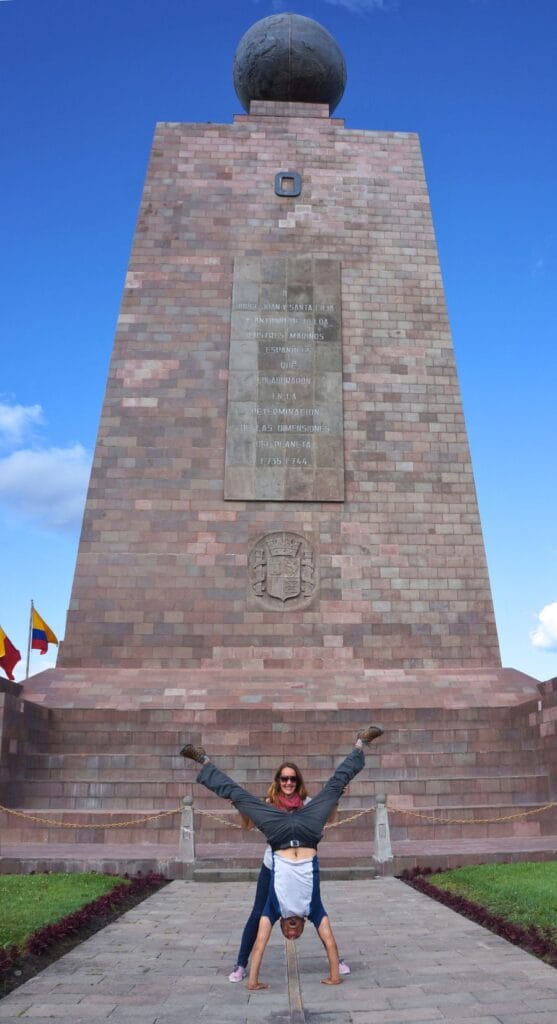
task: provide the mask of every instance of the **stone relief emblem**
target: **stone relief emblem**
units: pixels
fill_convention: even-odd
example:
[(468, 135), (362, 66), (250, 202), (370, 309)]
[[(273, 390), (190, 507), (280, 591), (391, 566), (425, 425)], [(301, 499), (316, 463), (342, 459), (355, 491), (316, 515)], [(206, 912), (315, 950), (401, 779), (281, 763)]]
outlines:
[(317, 583), (315, 554), (311, 545), (305, 538), (291, 532), (277, 532), (268, 534), (259, 539), (249, 554), (248, 566), (249, 580), (252, 593), (269, 605), (279, 608), (304, 603), (314, 595)]

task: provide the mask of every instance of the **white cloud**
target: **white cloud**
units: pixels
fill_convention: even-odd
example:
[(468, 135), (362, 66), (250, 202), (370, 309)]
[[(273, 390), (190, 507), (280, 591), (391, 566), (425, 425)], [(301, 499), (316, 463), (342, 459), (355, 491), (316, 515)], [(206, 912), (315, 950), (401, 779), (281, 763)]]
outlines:
[[(382, 10), (386, 11), (398, 6), (399, 0), (324, 0), (328, 4), (344, 8), (350, 12), (358, 14), (367, 14), (375, 11)], [(292, 11), (292, 4), (286, 0), (272, 0), (272, 7), (275, 14)], [(252, 0), (256, 5), (260, 3), (260, 0)]]
[[(51, 645), (45, 655), (41, 655), (38, 651), (30, 651), (30, 658), (29, 675), (32, 676), (48, 669), (53, 669), (56, 665), (58, 646)], [(27, 651), (21, 649), (21, 660), (14, 669), (14, 682), (24, 682), (25, 676)]]
[[(360, 14), (364, 14), (369, 13), (375, 10), (387, 10), (398, 4), (399, 0), (325, 0), (325, 2), (335, 6), (343, 7), (349, 11)], [(276, 14), (292, 10), (292, 4), (286, 0), (272, 0), (273, 12)], [(256, 5), (260, 3), (260, 0), (252, 0)]]
[(32, 406), (12, 405), (0, 401), (0, 440), (3, 444), (13, 446), (21, 443), (24, 438), (29, 434), (33, 426), (44, 423), (42, 407), (37, 404)]
[(385, 10), (390, 6), (392, 6), (393, 0), (324, 0), (329, 4), (346, 8), (350, 12), (361, 14), (369, 13), (375, 10)]
[(82, 445), (76, 444), (63, 448), (53, 448), (42, 450), (20, 449), (0, 460), (0, 502), (9, 512), (18, 514), (40, 526), (52, 529), (70, 529), (78, 526), (82, 516), (90, 469), (90, 456)]
[(550, 651), (557, 651), (557, 601), (545, 606), (538, 614), (539, 623), (536, 629), (530, 633), (531, 644), (538, 649)]

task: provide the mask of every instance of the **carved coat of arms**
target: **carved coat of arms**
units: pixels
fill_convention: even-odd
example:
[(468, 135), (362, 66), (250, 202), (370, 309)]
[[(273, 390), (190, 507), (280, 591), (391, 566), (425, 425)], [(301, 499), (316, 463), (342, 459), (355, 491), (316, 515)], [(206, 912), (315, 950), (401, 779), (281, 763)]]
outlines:
[(313, 596), (316, 588), (315, 557), (312, 547), (305, 538), (290, 532), (278, 532), (269, 534), (259, 539), (250, 552), (248, 565), (249, 579), (252, 591), (256, 596), (271, 602), (277, 606), (293, 602), (297, 603)]

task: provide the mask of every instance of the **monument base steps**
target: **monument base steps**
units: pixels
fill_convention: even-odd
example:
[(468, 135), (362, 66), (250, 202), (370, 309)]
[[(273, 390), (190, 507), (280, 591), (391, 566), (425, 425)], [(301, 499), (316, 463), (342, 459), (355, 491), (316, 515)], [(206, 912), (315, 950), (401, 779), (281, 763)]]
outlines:
[[(197, 857), (211, 864), (210, 871), (255, 869), (262, 856), (263, 841), (236, 828), (237, 813), (195, 783), (196, 767), (176, 753), (186, 740), (203, 744), (217, 762), (243, 784), (263, 797), (278, 763), (291, 757), (301, 766), (310, 794), (318, 789), (351, 746), (358, 729), (374, 719), (384, 725), (386, 735), (369, 748), (365, 771), (352, 783), (341, 804), (340, 823), (367, 808), (367, 813), (329, 830), (321, 847), (323, 862), (342, 870), (370, 868), (373, 854), (373, 809), (378, 794), (387, 795), (394, 864), (447, 863), (451, 857), (466, 863), (503, 857), (555, 855), (556, 809), (542, 810), (555, 793), (554, 749), (555, 686), (529, 687), (529, 700), (520, 699), (527, 678), (515, 672), (513, 702), (501, 705), (501, 688), (491, 691), (491, 704), (469, 706), (471, 687), (461, 693), (461, 707), (454, 706), (451, 687), (436, 687), (444, 702), (435, 706), (391, 707), (371, 693), (351, 706), (312, 708), (288, 705), (280, 688), (261, 695), (258, 707), (131, 707), (51, 706), (52, 693), (40, 704), (23, 697), (21, 688), (8, 683), (1, 692), (3, 781), (0, 792), (2, 839), (2, 871), (19, 858), (22, 865), (63, 857), (70, 864), (96, 863), (117, 861), (144, 864), (165, 863), (168, 871), (186, 871), (176, 862), (182, 796), (193, 795)], [(509, 690), (503, 669), (496, 678)]]
[(521, 672), (505, 668), (441, 668), (389, 669), (365, 668), (358, 660), (342, 658), (336, 649), (324, 649), (328, 659), (315, 657), (302, 659), (299, 652), (279, 667), (273, 649), (238, 648), (233, 664), (217, 663), (207, 668), (177, 669), (148, 666), (141, 668), (55, 668), (30, 677), (25, 683), (25, 698), (45, 707), (106, 709), (185, 710), (198, 713), (198, 722), (210, 722), (215, 711), (222, 710), (223, 702), (240, 710), (246, 709), (339, 710), (352, 707), (370, 710), (440, 707), (485, 707), (510, 706), (539, 696), (537, 681)]
[[(0, 851), (0, 874), (26, 873), (50, 871), (82, 872), (91, 870), (113, 874), (159, 872), (169, 878), (192, 879), (200, 881), (256, 880), (260, 868), (262, 847), (257, 847), (244, 856), (230, 856), (231, 843), (214, 846), (199, 845), (195, 864), (184, 863), (180, 858), (177, 846), (142, 844), (69, 844), (11, 843), (3, 841)], [(381, 864), (373, 859), (373, 843), (343, 843), (342, 855), (329, 856), (326, 840), (320, 846), (321, 875), (325, 879), (356, 879), (373, 877), (378, 874), (399, 875), (402, 871), (416, 867), (447, 870), (461, 866), (486, 863), (553, 860), (557, 859), (557, 835), (526, 839), (522, 837), (505, 837), (498, 839), (393, 842), (393, 859)]]

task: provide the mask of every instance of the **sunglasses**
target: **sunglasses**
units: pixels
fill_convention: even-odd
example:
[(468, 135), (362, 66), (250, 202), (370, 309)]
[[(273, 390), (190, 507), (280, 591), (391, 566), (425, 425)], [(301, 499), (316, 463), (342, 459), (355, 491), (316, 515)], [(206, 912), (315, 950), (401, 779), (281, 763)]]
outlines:
[(286, 783), (288, 782), (297, 783), (298, 779), (295, 775), (291, 776), (287, 775), (280, 775), (279, 778), (280, 782)]

